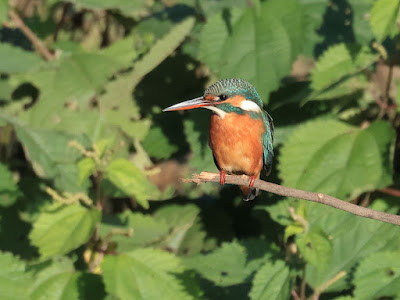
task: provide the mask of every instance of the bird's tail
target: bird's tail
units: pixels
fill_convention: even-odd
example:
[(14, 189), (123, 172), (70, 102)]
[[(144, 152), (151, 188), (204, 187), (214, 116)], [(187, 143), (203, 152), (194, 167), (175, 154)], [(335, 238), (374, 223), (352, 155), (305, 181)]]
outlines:
[(239, 189), (240, 187), (242, 193), (242, 197), (244, 201), (248, 201), (252, 200), (259, 194), (259, 190), (258, 188), (250, 187), (247, 185), (239, 186)]

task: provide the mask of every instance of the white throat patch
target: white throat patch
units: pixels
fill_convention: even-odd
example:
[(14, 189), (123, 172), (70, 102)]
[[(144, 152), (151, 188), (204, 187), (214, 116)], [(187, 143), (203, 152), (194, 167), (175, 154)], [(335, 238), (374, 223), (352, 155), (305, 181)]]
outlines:
[(222, 119), (224, 119), (224, 117), (225, 117), (227, 113), (224, 111), (214, 106), (204, 106), (206, 107), (202, 107), (213, 111)]
[(249, 111), (260, 112), (261, 110), (261, 109), (255, 102), (248, 100), (246, 100), (241, 103), (240, 107), (242, 110)]

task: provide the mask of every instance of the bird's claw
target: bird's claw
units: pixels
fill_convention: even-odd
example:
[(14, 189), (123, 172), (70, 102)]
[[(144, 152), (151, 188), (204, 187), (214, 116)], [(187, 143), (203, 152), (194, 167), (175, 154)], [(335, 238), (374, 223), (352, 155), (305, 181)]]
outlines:
[(220, 184), (223, 185), (225, 184), (225, 178), (226, 172), (223, 170), (221, 170), (220, 173)]
[(250, 176), (250, 181), (249, 186), (250, 188), (254, 186), (255, 181), (256, 177), (254, 176)]

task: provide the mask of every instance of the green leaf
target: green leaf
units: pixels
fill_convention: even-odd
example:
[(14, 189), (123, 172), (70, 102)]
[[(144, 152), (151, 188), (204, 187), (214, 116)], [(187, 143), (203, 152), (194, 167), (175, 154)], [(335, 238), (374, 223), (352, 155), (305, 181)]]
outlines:
[(319, 229), (313, 228), (314, 229), (306, 233), (297, 235), (296, 238), (296, 243), (299, 248), (301, 254), (307, 262), (313, 265), (317, 268), (325, 268), (332, 251), (332, 246), (331, 242), (329, 238), (323, 231)]
[(143, 144), (142, 144), (148, 155), (157, 159), (164, 159), (168, 158), (178, 150), (178, 146), (170, 143), (168, 138), (162, 131), (161, 127), (154, 127), (150, 129), (148, 134), (143, 141)]
[(278, 260), (274, 262), (268, 262), (261, 267), (256, 274), (253, 281), (253, 285), (249, 295), (251, 300), (258, 299), (265, 299), (282, 300), (290, 298), (290, 282), (289, 269), (284, 261)]
[(134, 69), (131, 76), (134, 80), (133, 86), (137, 85), (143, 77), (156, 67), (170, 55), (183, 41), (186, 37), (191, 31), (195, 23), (195, 19), (193, 17), (189, 17), (172, 28), (170, 32), (168, 33), (155, 43), (147, 54), (139, 61), (134, 65)]
[(14, 181), (11, 173), (6, 166), (1, 163), (0, 164), (0, 206), (6, 207), (11, 205), (14, 204), (17, 199), (21, 194), (16, 183)]
[(76, 140), (84, 146), (88, 146), (88, 142), (85, 136), (74, 135), (59, 131), (39, 129), (29, 126), (16, 119), (6, 117), (0, 114), (0, 118), (12, 123), (15, 127), (18, 138), (22, 144), (26, 157), (32, 164), (32, 166), (38, 176), (43, 178), (54, 179), (56, 187), (64, 191), (77, 192), (83, 189), (78, 183), (78, 177), (79, 173), (76, 164), (77, 159), (82, 155), (78, 150), (68, 146), (68, 143), (73, 140)]
[[(311, 73), (311, 86), (314, 91), (320, 91), (326, 89), (332, 85), (340, 83), (341, 80), (345, 80), (359, 72), (361, 70), (367, 67), (377, 60), (379, 56), (371, 51), (368, 47), (359, 47), (347, 45), (342, 43), (329, 47), (319, 58)], [(348, 87), (350, 91), (355, 89)]]
[(354, 282), (355, 286), (354, 295), (355, 299), (361, 299), (370, 300), (381, 298), (385, 296), (388, 297), (399, 296), (400, 294), (399, 288), (400, 284), (400, 252), (381, 252), (372, 254), (360, 262), (354, 275)]
[(0, 0), (0, 24), (7, 20), (8, 14), (8, 0)]
[[(307, 283), (314, 288), (319, 286), (331, 279), (337, 274), (342, 271), (346, 271), (348, 275), (333, 284), (327, 291), (339, 291), (351, 288), (351, 278), (352, 270), (359, 264), (361, 260), (370, 255), (376, 253), (388, 251), (400, 251), (400, 245), (398, 242), (400, 238), (400, 231), (398, 226), (369, 219), (356, 216), (346, 212), (333, 208), (324, 206), (317, 203), (307, 203), (307, 212), (309, 224), (311, 228), (323, 228), (332, 245), (332, 252), (326, 254), (326, 265), (324, 269), (314, 265), (308, 264), (306, 270), (306, 277)], [(371, 208), (377, 210), (380, 203), (377, 198)], [(391, 208), (390, 213), (397, 213), (397, 208)]]
[(396, 24), (395, 22), (399, 11), (400, 0), (376, 0), (372, 8), (370, 20), (371, 26), (377, 41), (381, 43), (391, 32)]
[(317, 120), (308, 122), (294, 130), (292, 136), (284, 143), (281, 153), (279, 168), (281, 177), (284, 185), (310, 191), (325, 193), (341, 199), (351, 198), (364, 192), (385, 187), (391, 183), (391, 171), (385, 164), (389, 144), (393, 141), (394, 131), (387, 122), (375, 122), (369, 128), (362, 130), (334, 120)]
[(83, 110), (87, 108), (89, 102), (95, 96), (100, 93), (105, 82), (122, 67), (119, 60), (108, 55), (100, 53), (75, 52), (68, 56), (65, 56), (48, 64), (46, 68), (41, 69), (35, 72), (26, 73), (22, 78), (36, 86), (40, 91), (39, 101), (29, 110), (24, 114), (24, 118), (29, 124), (42, 127), (53, 127), (60, 119), (66, 106), (75, 110), (79, 109)]
[(159, 223), (160, 221), (168, 225), (171, 232), (165, 239), (163, 242), (163, 246), (173, 252), (177, 252), (181, 249), (189, 230), (192, 228), (201, 210), (195, 205), (191, 204), (189, 205), (171, 205), (163, 207), (157, 210), (154, 216)]
[(126, 211), (116, 217), (104, 217), (100, 230), (100, 234), (104, 237), (111, 231), (117, 228), (127, 230), (131, 227), (134, 231), (133, 237), (129, 237), (117, 235), (113, 236), (112, 241), (117, 242), (117, 249), (119, 253), (130, 251), (135, 248), (147, 246), (159, 241), (169, 233), (169, 228), (167, 223), (162, 220), (154, 219), (156, 218), (140, 213), (133, 213), (129, 211)]
[(374, 36), (370, 24), (370, 12), (375, 0), (365, 0), (361, 1), (357, 0), (350, 0), (347, 2), (351, 5), (352, 11), (352, 18), (353, 16), (352, 24), (352, 28), (354, 32), (354, 35), (358, 44), (362, 45), (366, 45), (370, 43)]
[(6, 253), (0, 252), (0, 296), (2, 300), (23, 300), (28, 299), (28, 291), (27, 289), (31, 282), (31, 273), (26, 272), (26, 268), (25, 263), (10, 253)]
[(122, 299), (190, 299), (192, 298), (184, 289), (181, 283), (173, 274), (182, 273), (183, 269), (178, 258), (169, 253), (153, 249), (139, 249), (134, 251), (116, 256), (106, 256), (101, 265), (105, 286), (107, 292)]
[(305, 17), (305, 35), (308, 38), (303, 42), (305, 43), (303, 53), (308, 56), (313, 57), (314, 55), (314, 49), (317, 45), (323, 41), (323, 37), (318, 34), (318, 30), (323, 23), (324, 19), (324, 15), (329, 3), (327, 0), (316, 0), (312, 1), (304, 0), (298, 0), (304, 9)]
[(186, 265), (202, 275), (205, 278), (213, 282), (215, 285), (224, 287), (242, 283), (258, 268), (261, 261), (265, 259), (260, 255), (262, 260), (250, 260), (248, 251), (245, 246), (235, 242), (231, 243), (223, 243), (221, 247), (205, 255), (196, 255), (185, 260)]
[(149, 208), (148, 199), (156, 199), (160, 196), (160, 192), (156, 186), (150, 183), (146, 176), (133, 164), (129, 161), (125, 159), (121, 158), (112, 161), (107, 167), (106, 171), (107, 177), (111, 182), (127, 196), (133, 196), (138, 202), (141, 206), (145, 208)]
[[(295, 0), (286, 1), (272, 0), (256, 5), (252, 8), (247, 8), (239, 18), (234, 12), (232, 18), (227, 15), (214, 16), (210, 24), (205, 28), (205, 32), (201, 37), (200, 45), (205, 43), (200, 50), (204, 61), (209, 66), (222, 78), (241, 77), (251, 82), (266, 102), (270, 92), (278, 88), (281, 79), (290, 72), (292, 63), (299, 53), (303, 45), (305, 19), (302, 6)], [(223, 32), (219, 33), (222, 26)], [(217, 40), (224, 40), (215, 42)]]
[[(13, 46), (9, 44), (4, 43), (0, 43), (0, 57), (5, 57), (8, 59), (2, 59), (0, 62), (0, 72), (5, 73), (21, 73), (31, 71), (38, 68), (42, 63), (41, 58), (34, 53), (26, 51), (18, 47)], [(0, 2), (0, 12), (1, 10), (1, 1)]]
[(96, 223), (100, 222), (101, 214), (98, 210), (85, 208), (81, 204), (61, 205), (55, 204), (46, 211), (43, 211), (33, 225), (33, 228), (29, 236), (32, 244), (38, 247), (42, 259), (56, 255), (65, 254), (79, 247), (88, 241), (94, 230)]
[(100, 299), (104, 297), (104, 288), (102, 284), (100, 276), (81, 272), (76, 272), (73, 263), (69, 258), (63, 257), (59, 257), (52, 260), (50, 265), (40, 269), (35, 275), (33, 284), (30, 287), (30, 299), (34, 300), (45, 299), (52, 299), (56, 300), (67, 299)]
[(81, 184), (87, 179), (95, 172), (96, 168), (96, 164), (94, 160), (90, 157), (86, 157), (84, 158), (78, 162), (79, 174), (79, 183)]

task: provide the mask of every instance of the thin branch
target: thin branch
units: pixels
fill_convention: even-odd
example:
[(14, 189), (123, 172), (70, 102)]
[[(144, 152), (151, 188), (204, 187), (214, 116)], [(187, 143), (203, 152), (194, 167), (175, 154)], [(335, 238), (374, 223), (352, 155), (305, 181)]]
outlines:
[(380, 190), (382, 192), (386, 194), (391, 195), (396, 197), (400, 197), (400, 190), (395, 189), (391, 188), (387, 188), (389, 187), (385, 188), (384, 188)]
[[(289, 197), (297, 198), (323, 204), (337, 208), (355, 215), (393, 224), (400, 226), (400, 216), (374, 210), (349, 203), (325, 194), (305, 191), (287, 187), (260, 180), (255, 180), (254, 187), (279, 195)], [(192, 182), (196, 183), (209, 182), (219, 182), (220, 178), (219, 174), (203, 172), (200, 174), (194, 174), (192, 179), (182, 179), (183, 182)], [(244, 175), (241, 176), (237, 175), (226, 175), (225, 182), (229, 184), (240, 185), (249, 185), (249, 177)]]
[(32, 43), (36, 50), (48, 61), (49, 61), (53, 60), (55, 56), (49, 51), (43, 43), (28, 26), (25, 25), (25, 24), (18, 14), (11, 10), (10, 9), (9, 14), (9, 15), (13, 22), (15, 26), (21, 30), (24, 34)]
[(324, 283), (320, 286), (316, 288), (313, 295), (308, 299), (313, 300), (318, 300), (320, 295), (329, 287), (333, 284), (339, 280), (343, 277), (347, 275), (348, 274), (344, 271), (342, 271), (337, 274), (331, 279)]

